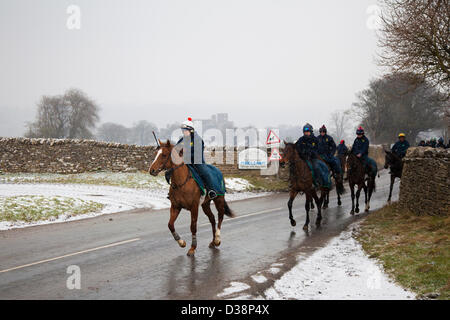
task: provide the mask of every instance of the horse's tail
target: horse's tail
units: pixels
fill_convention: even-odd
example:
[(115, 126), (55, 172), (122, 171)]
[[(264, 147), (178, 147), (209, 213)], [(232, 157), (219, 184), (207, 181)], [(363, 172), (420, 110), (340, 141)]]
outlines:
[(225, 199), (224, 201), (224, 205), (225, 215), (226, 215), (232, 218), (236, 216), (235, 215), (234, 213), (228, 205)]

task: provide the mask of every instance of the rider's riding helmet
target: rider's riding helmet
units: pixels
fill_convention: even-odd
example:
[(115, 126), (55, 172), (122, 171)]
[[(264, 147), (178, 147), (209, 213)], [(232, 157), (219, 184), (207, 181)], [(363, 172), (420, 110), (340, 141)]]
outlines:
[(361, 125), (356, 131), (356, 135), (364, 135), (364, 130)]
[(190, 131), (194, 131), (194, 125), (192, 121), (192, 118), (189, 117), (187, 120), (182, 123), (181, 128), (182, 129), (188, 130)]
[(313, 128), (311, 124), (308, 123), (304, 125), (303, 128), (303, 132), (307, 132), (308, 131), (312, 133), (313, 133)]
[(321, 132), (327, 133), (327, 129), (325, 125), (324, 125), (319, 129), (319, 133), (323, 133)]
[(341, 139), (340, 144), (344, 144), (345, 142), (346, 141), (342, 140)]
[(398, 136), (398, 138), (405, 137), (407, 136), (403, 133), (400, 133)]

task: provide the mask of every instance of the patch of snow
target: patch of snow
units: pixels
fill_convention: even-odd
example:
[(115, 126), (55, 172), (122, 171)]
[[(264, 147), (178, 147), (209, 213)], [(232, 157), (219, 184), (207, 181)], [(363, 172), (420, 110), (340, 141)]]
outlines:
[(247, 190), (252, 187), (254, 186), (245, 179), (241, 178), (225, 178), (225, 184), (227, 189), (230, 189), (237, 192)]
[(391, 281), (376, 262), (368, 258), (361, 246), (352, 236), (351, 231), (343, 231), (340, 236), (332, 239), (327, 246), (318, 250), (305, 259), (301, 258), (296, 266), (282, 276), (279, 280), (275, 281), (274, 286), (267, 290), (265, 294), (267, 299), (362, 299), (366, 300), (375, 299), (415, 299), (415, 294), (404, 289)]
[(280, 272), (280, 269), (276, 267), (271, 267), (273, 268), (268, 269), (268, 272), (273, 273), (271, 274), (276, 274)]
[[(25, 195), (30, 196), (36, 195), (50, 197), (58, 196), (75, 198), (97, 202), (105, 205), (103, 209), (98, 212), (78, 215), (69, 217), (65, 220), (62, 216), (57, 219), (51, 219), (42, 221), (30, 222), (16, 222), (0, 221), (0, 230), (5, 230), (30, 226), (83, 219), (101, 215), (142, 208), (159, 209), (170, 207), (170, 202), (167, 198), (168, 188), (134, 189), (121, 187), (87, 184), (60, 184), (38, 183), (34, 184), (26, 183), (17, 184), (11, 183), (0, 183), (0, 197), (21, 196)], [(238, 192), (240, 193), (227, 193), (225, 197), (228, 201), (232, 201), (268, 195), (268, 193)]]
[(263, 283), (267, 281), (267, 278), (265, 276), (261, 275), (253, 275), (251, 276), (254, 281), (258, 283)]
[(240, 292), (246, 290), (250, 288), (250, 286), (244, 283), (240, 282), (231, 282), (230, 284), (231, 286), (227, 288), (225, 288), (223, 292), (219, 294), (218, 293), (218, 297), (221, 297), (230, 295), (234, 293)]

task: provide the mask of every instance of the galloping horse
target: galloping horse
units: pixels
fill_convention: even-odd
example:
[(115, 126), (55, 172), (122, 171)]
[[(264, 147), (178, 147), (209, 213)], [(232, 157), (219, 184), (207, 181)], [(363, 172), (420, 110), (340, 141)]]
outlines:
[(290, 170), (290, 197), (288, 202), (289, 218), (292, 226), (296, 226), (296, 222), (293, 217), (292, 212), (292, 205), (295, 198), (299, 192), (305, 193), (306, 199), (305, 207), (306, 213), (306, 220), (303, 229), (308, 231), (310, 205), (314, 199), (318, 210), (316, 222), (317, 227), (320, 223), (322, 218), (321, 209), (323, 198), (326, 190), (322, 188), (321, 191), (321, 196), (319, 200), (313, 182), (312, 172), (307, 164), (298, 154), (293, 143), (284, 142), (285, 146), (282, 159), (280, 161), (280, 165), (284, 166), (285, 162), (288, 161)]
[(402, 160), (399, 155), (391, 151), (387, 151), (385, 150), (386, 155), (385, 156), (385, 163), (384, 167), (386, 170), (389, 166), (390, 168), (390, 173), (391, 177), (390, 182), (390, 190), (388, 200), (389, 205), (391, 202), (392, 193), (393, 187), (395, 181), (395, 177), (401, 179), (402, 174), (403, 164)]
[[(174, 238), (183, 249), (186, 245), (186, 241), (182, 240), (175, 230), (174, 224), (181, 210), (186, 209), (191, 212), (191, 223), (192, 243), (187, 255), (193, 256), (197, 246), (197, 241), (196, 237), (198, 213), (201, 197), (201, 193), (200, 189), (195, 181), (192, 177), (188, 167), (183, 161), (182, 153), (184, 149), (178, 150), (168, 139), (165, 144), (160, 141), (157, 153), (155, 158), (149, 169), (149, 173), (154, 176), (164, 170), (171, 170), (172, 174), (169, 192), (169, 198), (171, 202), (170, 215), (168, 226)], [(213, 239), (209, 246), (211, 248), (219, 246), (221, 242), (220, 233), (224, 214), (232, 218), (234, 215), (225, 200), (224, 196), (217, 196), (213, 201), (218, 212), (218, 222), (216, 230), (215, 218), (211, 210), (210, 205), (211, 199), (206, 195), (201, 205), (204, 212), (209, 219), (212, 227)]]
[[(350, 214), (359, 213), (359, 197), (362, 188), (364, 190), (365, 198), (365, 212), (368, 212), (370, 207), (370, 201), (373, 191), (375, 191), (375, 177), (369, 174), (368, 181), (368, 185), (366, 185), (366, 174), (364, 165), (362, 161), (354, 154), (350, 153), (348, 157), (347, 163), (348, 169), (348, 179), (351, 192), (352, 204), (352, 208)], [(358, 187), (356, 194), (356, 208), (354, 203), (355, 197), (354, 186), (357, 185)]]

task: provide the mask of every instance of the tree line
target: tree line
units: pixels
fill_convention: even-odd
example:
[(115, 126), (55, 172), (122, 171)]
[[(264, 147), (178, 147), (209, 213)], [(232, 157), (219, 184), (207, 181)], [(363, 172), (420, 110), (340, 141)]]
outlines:
[(408, 135), (409, 139), (414, 141), (421, 130), (443, 128), (449, 133), (450, 127), (450, 8), (448, 0), (382, 0), (381, 27), (379, 34), (379, 45), (381, 52), (378, 57), (378, 64), (389, 71), (380, 78), (371, 80), (368, 87), (357, 94), (356, 100), (352, 106), (352, 112), (361, 125), (365, 127), (371, 140), (376, 143), (382, 143), (391, 142), (398, 132), (403, 132)]

